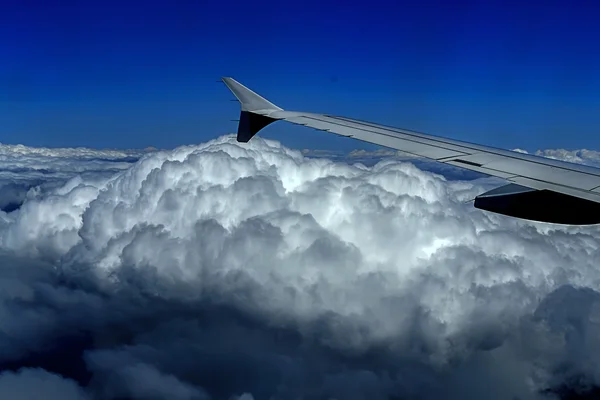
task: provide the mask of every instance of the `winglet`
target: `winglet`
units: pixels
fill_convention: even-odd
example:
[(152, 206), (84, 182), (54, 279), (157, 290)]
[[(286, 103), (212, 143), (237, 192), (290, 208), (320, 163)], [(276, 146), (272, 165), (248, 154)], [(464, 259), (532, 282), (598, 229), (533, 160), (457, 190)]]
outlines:
[(222, 80), (225, 84), (232, 92), (240, 102), (242, 111), (248, 111), (252, 112), (261, 111), (278, 111), (283, 110), (238, 82), (232, 78), (228, 77), (223, 77)]
[(240, 142), (247, 142), (259, 131), (276, 120), (267, 116), (269, 113), (283, 110), (267, 100), (241, 84), (232, 78), (223, 76), (222, 80), (240, 102), (241, 106), (241, 111), (238, 128), (237, 139)]

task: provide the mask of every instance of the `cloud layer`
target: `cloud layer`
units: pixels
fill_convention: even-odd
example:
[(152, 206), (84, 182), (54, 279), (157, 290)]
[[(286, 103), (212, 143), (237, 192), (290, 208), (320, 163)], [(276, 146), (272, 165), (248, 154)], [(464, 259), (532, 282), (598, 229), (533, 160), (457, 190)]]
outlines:
[[(0, 397), (25, 398), (36, 388), (66, 399), (391, 399), (543, 399), (589, 392), (600, 383), (600, 368), (596, 355), (600, 349), (600, 228), (552, 226), (508, 218), (475, 210), (468, 200), (499, 183), (493, 179), (450, 180), (441, 175), (419, 169), (413, 163), (386, 158), (371, 166), (314, 158), (259, 137), (241, 145), (230, 135), (203, 144), (139, 155), (136, 164), (126, 163), (109, 173), (73, 149), (63, 170), (75, 171), (78, 160), (84, 172), (25, 200), (18, 210), (0, 213), (0, 362)], [(29, 150), (6, 163), (46, 166), (58, 170), (61, 163), (52, 158), (40, 159)]]
[(36, 197), (64, 185), (71, 178), (95, 181), (109, 178), (117, 172), (128, 168), (142, 156), (150, 153), (153, 149), (139, 150), (100, 150), (84, 148), (34, 148), (21, 145), (14, 145), (0, 144), (0, 210), (10, 212), (19, 208), (27, 198)]
[[(548, 149), (544, 150), (537, 150), (534, 154), (539, 156), (561, 160), (576, 163), (600, 167), (600, 152), (598, 151), (583, 149), (576, 150), (556, 149)], [(527, 151), (516, 149), (516, 151), (527, 153)]]

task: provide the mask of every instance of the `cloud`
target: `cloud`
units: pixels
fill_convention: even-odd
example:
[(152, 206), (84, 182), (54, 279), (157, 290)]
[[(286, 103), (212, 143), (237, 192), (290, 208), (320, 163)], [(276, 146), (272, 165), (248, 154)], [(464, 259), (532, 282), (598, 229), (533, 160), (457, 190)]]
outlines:
[(102, 385), (97, 387), (103, 398), (125, 398), (165, 399), (189, 400), (193, 399), (202, 400), (211, 398), (203, 390), (192, 385), (182, 382), (174, 376), (163, 374), (151, 365), (124, 359), (116, 351), (95, 352), (88, 358), (89, 366), (93, 371), (98, 372), (99, 380)]
[(40, 369), (23, 369), (15, 373), (11, 372), (4, 372), (0, 374), (0, 397), (7, 398), (15, 400), (41, 398), (52, 400), (85, 400), (89, 398), (77, 384), (72, 381)]
[[(548, 149), (544, 150), (537, 150), (534, 155), (570, 162), (600, 167), (600, 152), (598, 151), (583, 149), (576, 150), (554, 149)], [(524, 153), (528, 153), (526, 150), (516, 149), (513, 151), (518, 151)]]
[(386, 157), (371, 166), (311, 157), (259, 137), (244, 145), (229, 135), (198, 145), (148, 153), (126, 168), (74, 176), (40, 196), (28, 196), (18, 210), (0, 214), (0, 368), (12, 376), (27, 367), (66, 382), (89, 398), (266, 399), (311, 398), (364, 399), (412, 398), (429, 399), (547, 399), (590, 391), (600, 384), (600, 367), (595, 359), (600, 347), (600, 269), (600, 228), (545, 225), (482, 212), (466, 201), (499, 183), (491, 179), (454, 180), (419, 168), (414, 163)]
[(149, 154), (156, 149), (138, 150), (100, 150), (84, 148), (34, 148), (21, 145), (14, 145), (0, 144), (0, 210), (10, 212), (19, 208), (28, 197), (39, 197), (52, 190), (61, 187), (70, 179), (83, 179), (95, 182), (112, 177), (117, 172), (128, 169), (135, 162), (145, 154)]

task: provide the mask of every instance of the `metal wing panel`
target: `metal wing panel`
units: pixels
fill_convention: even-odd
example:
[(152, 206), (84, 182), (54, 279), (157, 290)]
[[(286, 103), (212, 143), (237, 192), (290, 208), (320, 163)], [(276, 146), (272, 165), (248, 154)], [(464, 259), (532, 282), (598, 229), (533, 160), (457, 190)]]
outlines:
[(538, 180), (576, 188), (588, 191), (600, 185), (600, 177), (576, 171), (562, 169), (547, 165), (543, 165), (524, 161), (505, 159), (504, 160), (485, 164), (485, 166), (491, 169), (503, 171), (526, 177), (532, 178)]
[(465, 152), (458, 152), (438, 144), (434, 145), (421, 143), (413, 140), (408, 140), (399, 135), (387, 135), (374, 132), (370, 130), (366, 130), (346, 124), (340, 124), (327, 118), (322, 118), (317, 115), (288, 116), (290, 117), (280, 118), (286, 121), (321, 130), (326, 130), (330, 132), (387, 147), (398, 149), (404, 152), (417, 155), (423, 157), (437, 159), (442, 158), (464, 156)]
[(447, 149), (462, 154), (471, 154), (478, 150), (467, 149), (463, 146), (456, 146), (450, 143), (445, 143), (422, 136), (412, 135), (396, 130), (392, 130), (384, 127), (373, 124), (367, 126), (363, 123), (344, 118), (345, 119), (323, 115), (313, 114), (306, 116), (310, 118), (329, 122), (338, 125), (353, 128), (365, 132), (402, 139), (407, 141), (411, 141), (417, 143), (428, 146)]
[(445, 163), (459, 168), (466, 169), (481, 173), (498, 177), (504, 179), (508, 179), (516, 176), (515, 174), (503, 172), (504, 171), (497, 171), (475, 165), (463, 163), (459, 160), (454, 161), (444, 162)]
[(482, 152), (471, 155), (458, 157), (451, 159), (438, 161), (466, 168), (468, 164), (478, 164), (481, 168), (489, 171), (486, 173), (496, 176), (501, 176), (500, 173), (504, 173), (508, 176), (515, 175), (534, 178), (538, 180), (552, 182), (559, 184), (573, 187), (584, 190), (592, 190), (600, 185), (600, 176), (594, 175), (584, 172), (556, 167), (554, 166), (517, 158), (507, 157), (499, 154)]

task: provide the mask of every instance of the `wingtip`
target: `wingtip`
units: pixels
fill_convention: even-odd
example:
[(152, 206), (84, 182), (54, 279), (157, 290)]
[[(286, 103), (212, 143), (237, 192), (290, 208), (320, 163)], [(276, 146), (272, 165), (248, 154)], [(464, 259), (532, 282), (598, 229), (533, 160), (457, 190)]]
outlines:
[(221, 82), (226, 83), (227, 85), (228, 81), (230, 83), (234, 83), (240, 85), (242, 85), (232, 77), (230, 76), (224, 76), (222, 77), (221, 78)]
[(240, 102), (243, 111), (251, 111), (265, 110), (280, 111), (282, 109), (237, 81), (231, 77), (222, 77), (221, 79)]
[(277, 120), (262, 114), (282, 110), (282, 109), (267, 100), (235, 80), (231, 77), (222, 76), (221, 80), (235, 96), (240, 103), (241, 107), (241, 111), (238, 125), (237, 142), (247, 143), (255, 134), (268, 125)]

